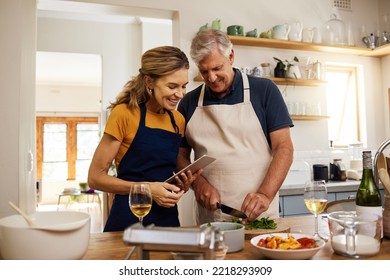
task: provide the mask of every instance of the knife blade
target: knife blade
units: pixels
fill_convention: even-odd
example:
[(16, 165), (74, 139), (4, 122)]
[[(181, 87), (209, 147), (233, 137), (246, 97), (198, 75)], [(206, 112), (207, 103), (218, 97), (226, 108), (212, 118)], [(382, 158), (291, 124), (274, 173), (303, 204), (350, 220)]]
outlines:
[(239, 218), (246, 219), (247, 217), (247, 215), (243, 212), (239, 210), (233, 208), (229, 206), (219, 203), (217, 203), (217, 208), (221, 209), (222, 212), (229, 215)]

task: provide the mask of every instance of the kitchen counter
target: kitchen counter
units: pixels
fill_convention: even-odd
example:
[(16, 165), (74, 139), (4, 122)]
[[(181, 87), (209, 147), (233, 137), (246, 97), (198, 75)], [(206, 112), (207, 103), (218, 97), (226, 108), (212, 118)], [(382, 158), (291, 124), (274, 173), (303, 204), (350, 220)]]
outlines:
[[(327, 183), (327, 187), (328, 193), (335, 192), (356, 192), (360, 184), (360, 181), (354, 180), (349, 180), (345, 181), (328, 181)], [(302, 185), (283, 185), (280, 190), (279, 193), (280, 196), (299, 195), (303, 194), (303, 190), (304, 186)], [(382, 188), (381, 184), (380, 186), (380, 190)]]
[[(87, 251), (83, 258), (85, 260), (124, 260), (132, 247), (124, 243), (122, 239), (123, 235), (123, 232), (109, 232), (107, 233), (92, 233), (90, 237), (89, 246)], [(298, 216), (283, 218), (279, 219), (291, 227), (291, 232), (300, 232), (310, 234), (312, 234), (314, 230), (314, 217), (312, 216)], [(249, 260), (264, 259), (264, 257), (259, 251), (259, 250), (250, 244), (250, 240), (245, 240), (245, 245), (244, 249), (238, 252), (230, 253), (226, 254), (226, 260)], [(334, 254), (329, 241), (328, 241), (325, 247), (318, 252), (313, 258), (317, 260), (354, 260), (352, 259)], [(373, 257), (365, 258), (365, 260), (390, 260), (390, 239), (383, 239), (383, 240), (379, 254)], [(150, 252), (150, 259), (157, 260), (172, 260), (171, 254), (168, 252)], [(319, 219), (319, 230), (321, 234), (330, 235), (326, 221), (322, 219)], [(135, 259), (135, 255), (133, 254), (131, 259)]]
[[(300, 185), (283, 185), (279, 191), (280, 205), (280, 216), (283, 217), (298, 215), (305, 215), (310, 214), (303, 202), (303, 194), (304, 184)], [(360, 184), (360, 181), (352, 180), (345, 181), (327, 181), (328, 202), (337, 200), (344, 199), (355, 196)], [(383, 187), (380, 183), (379, 188), (383, 196), (384, 192)]]

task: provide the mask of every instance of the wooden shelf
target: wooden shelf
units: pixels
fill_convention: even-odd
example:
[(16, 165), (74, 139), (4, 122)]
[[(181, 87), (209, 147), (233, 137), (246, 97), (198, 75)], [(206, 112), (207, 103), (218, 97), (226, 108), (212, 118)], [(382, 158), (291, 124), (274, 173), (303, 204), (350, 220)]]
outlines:
[(229, 36), (233, 44), (243, 46), (245, 46), (285, 49), (295, 50), (312, 51), (332, 53), (342, 54), (349, 55), (368, 56), (373, 57), (380, 57), (385, 56), (390, 54), (390, 44), (383, 45), (373, 50), (368, 48), (364, 48), (348, 46), (341, 46), (321, 44), (317, 44), (301, 42), (296, 42), (285, 40), (280, 40), (260, 38), (249, 37), (239, 36)]
[(300, 79), (286, 78), (266, 77), (265, 77), (275, 82), (276, 84), (281, 85), (301, 86), (318, 86), (326, 84), (326, 81), (318, 80), (312, 80)]
[(390, 55), (390, 44), (386, 44), (376, 48), (373, 50), (367, 52), (366, 56), (375, 57), (381, 57), (385, 56)]
[(310, 115), (291, 115), (292, 120), (303, 121), (316, 121), (320, 120), (327, 119), (330, 117), (328, 116)]
[[(291, 78), (284, 78), (266, 77), (262, 77), (269, 79), (273, 81), (278, 85), (298, 86), (318, 86), (326, 84), (326, 81), (318, 80), (295, 79)], [(202, 77), (203, 76), (197, 75), (193, 80), (197, 82), (202, 82), (204, 81)]]

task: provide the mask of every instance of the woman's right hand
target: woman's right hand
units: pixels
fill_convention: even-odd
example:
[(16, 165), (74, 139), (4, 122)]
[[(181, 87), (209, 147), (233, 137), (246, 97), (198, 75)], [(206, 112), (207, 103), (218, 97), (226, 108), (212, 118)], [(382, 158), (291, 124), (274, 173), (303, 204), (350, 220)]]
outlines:
[(184, 191), (182, 190), (178, 187), (174, 185), (164, 182), (150, 182), (152, 193), (153, 200), (160, 206), (168, 208), (174, 207), (178, 202), (183, 195), (184, 195)]

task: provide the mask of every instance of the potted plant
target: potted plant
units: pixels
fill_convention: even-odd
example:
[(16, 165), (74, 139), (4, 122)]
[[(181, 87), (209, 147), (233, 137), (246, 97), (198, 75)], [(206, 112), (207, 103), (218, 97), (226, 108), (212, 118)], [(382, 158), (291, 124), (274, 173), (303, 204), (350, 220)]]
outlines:
[(295, 55), (292, 61), (278, 59), (280, 58), (273, 57), (277, 64), (274, 70), (274, 76), (283, 78), (288, 77), (294, 78), (295, 77), (297, 79), (301, 77), (299, 69), (296, 63), (299, 63), (299, 60)]
[(82, 192), (86, 192), (88, 189), (88, 183), (86, 182), (80, 182), (79, 185), (80, 189)]

